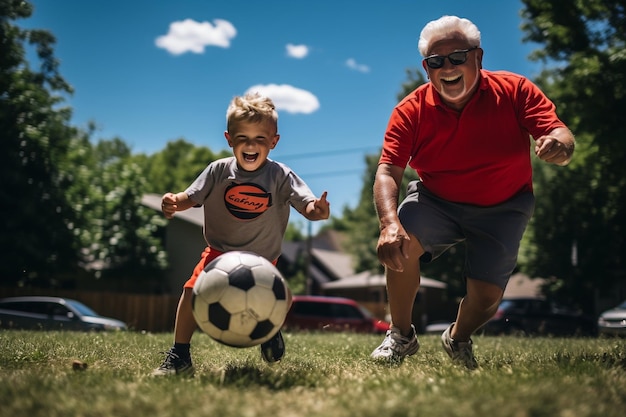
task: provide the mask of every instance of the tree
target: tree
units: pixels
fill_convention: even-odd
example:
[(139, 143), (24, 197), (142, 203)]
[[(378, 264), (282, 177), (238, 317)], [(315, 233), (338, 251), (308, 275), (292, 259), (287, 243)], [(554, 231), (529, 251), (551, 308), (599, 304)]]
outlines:
[[(58, 63), (53, 55), (54, 36), (46, 31), (21, 29), (10, 22), (32, 15), (32, 7), (28, 2), (1, 0), (0, 5), (0, 130), (2, 134), (0, 153), (5, 158), (0, 167), (3, 184), (0, 193), (3, 202), (0, 214), (5, 220), (5, 229), (0, 237), (3, 250), (0, 254), (0, 273), (3, 283), (24, 286), (74, 286), (80, 279), (114, 270), (117, 277), (122, 270), (137, 280), (136, 276), (152, 276), (166, 266), (165, 254), (158, 238), (163, 219), (141, 205), (141, 198), (146, 188), (145, 178), (138, 165), (132, 162), (130, 149), (120, 137), (91, 144), (94, 123), (85, 132), (70, 125), (71, 109), (61, 107), (64, 95), (71, 94), (73, 90), (58, 73)], [(39, 70), (35, 72), (26, 58), (26, 44), (33, 46)]]
[(191, 183), (204, 169), (209, 163), (221, 158), (232, 155), (227, 149), (215, 154), (208, 147), (196, 146), (182, 139), (166, 143), (166, 148), (150, 156), (140, 155), (135, 156), (134, 160), (141, 165), (148, 179), (147, 192), (161, 194), (168, 192), (178, 192), (186, 189)]
[[(2, 0), (0, 4), (0, 131), (2, 135), (0, 142), (0, 154), (3, 158), (0, 171), (3, 184), (0, 190), (0, 213), (5, 225), (0, 237), (0, 275), (5, 282), (22, 284), (45, 281), (72, 270), (76, 264), (77, 257), (76, 248), (72, 244), (72, 232), (69, 226), (75, 221), (75, 213), (63, 196), (67, 178), (59, 172), (59, 164), (67, 152), (70, 140), (76, 131), (67, 124), (71, 114), (70, 108), (59, 108), (64, 94), (69, 94), (73, 91), (58, 73), (58, 64), (53, 54), (54, 36), (47, 31), (37, 30), (23, 30), (10, 23), (14, 20), (28, 18), (32, 12), (32, 6), (24, 1)], [(32, 70), (26, 58), (25, 42), (31, 44), (40, 65), (39, 71)]]
[(552, 1), (540, 0), (524, 0), (522, 28), (526, 34), (526, 40), (541, 45), (530, 58), (541, 61), (547, 66), (536, 81), (556, 104), (560, 115), (576, 135), (577, 149), (572, 162), (568, 168), (535, 165), (535, 185), (538, 205), (528, 234), (536, 247), (523, 253), (523, 269), (533, 275), (558, 277), (559, 296), (575, 301), (586, 309), (592, 312), (594, 289), (605, 294), (626, 276), (626, 267), (624, 262), (626, 223), (626, 127), (622, 121), (626, 110), (626, 12), (623, 0)]

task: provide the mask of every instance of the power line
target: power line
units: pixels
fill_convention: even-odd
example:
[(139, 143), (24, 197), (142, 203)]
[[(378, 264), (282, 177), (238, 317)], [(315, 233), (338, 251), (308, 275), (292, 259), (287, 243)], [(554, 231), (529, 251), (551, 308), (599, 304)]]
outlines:
[(367, 147), (351, 148), (339, 150), (330, 150), (326, 151), (312, 152), (297, 154), (285, 155), (277, 154), (275, 159), (297, 159), (306, 158), (325, 157), (331, 155), (336, 155), (350, 153), (373, 150), (379, 151), (380, 147), (376, 146), (369, 146)]
[(321, 172), (298, 175), (302, 178), (314, 178), (334, 176), (344, 176), (358, 174), (362, 174), (365, 170), (358, 170), (354, 169), (352, 170), (331, 171), (329, 172)]

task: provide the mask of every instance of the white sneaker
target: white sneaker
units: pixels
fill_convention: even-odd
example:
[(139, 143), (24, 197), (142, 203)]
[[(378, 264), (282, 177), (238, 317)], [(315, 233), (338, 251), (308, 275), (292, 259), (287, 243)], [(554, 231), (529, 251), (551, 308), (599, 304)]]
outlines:
[(401, 363), (406, 356), (414, 355), (418, 351), (420, 347), (413, 324), (411, 327), (411, 335), (406, 337), (402, 335), (400, 331), (397, 327), (393, 326), (386, 332), (385, 340), (370, 354), (373, 359), (397, 363)]
[(473, 354), (473, 343), (471, 338), (466, 342), (459, 342), (454, 340), (450, 335), (451, 330), (455, 323), (452, 323), (443, 333), (441, 337), (442, 341), (442, 345), (444, 349), (454, 362), (460, 363), (470, 369), (477, 369), (478, 364)]

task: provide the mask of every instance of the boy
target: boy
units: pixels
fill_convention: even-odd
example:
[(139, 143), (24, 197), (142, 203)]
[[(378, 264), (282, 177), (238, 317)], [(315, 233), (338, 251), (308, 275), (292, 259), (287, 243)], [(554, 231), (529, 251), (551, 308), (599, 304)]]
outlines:
[[(198, 206), (204, 206), (204, 234), (207, 245), (189, 280), (185, 283), (176, 314), (174, 344), (166, 354), (164, 362), (153, 373), (154, 377), (181, 374), (192, 376), (194, 371), (190, 354), (190, 341), (197, 326), (193, 316), (191, 302), (193, 286), (198, 276), (207, 264), (224, 252), (242, 250), (254, 252), (275, 263), (280, 254), (283, 236), (288, 223), (291, 205), (309, 220), (329, 219), (330, 209), (326, 191), (318, 200), (302, 179), (285, 165), (268, 158), (270, 150), (274, 149), (280, 138), (277, 129), (278, 115), (271, 100), (258, 94), (249, 94), (232, 99), (227, 111), (227, 130), (223, 133), (234, 156), (212, 162), (185, 191), (176, 194), (166, 193), (162, 199), (162, 210), (166, 218), (171, 219), (175, 212)], [(284, 356), (284, 342), (280, 330), (273, 338), (261, 345), (261, 354), (266, 363), (278, 362)]]

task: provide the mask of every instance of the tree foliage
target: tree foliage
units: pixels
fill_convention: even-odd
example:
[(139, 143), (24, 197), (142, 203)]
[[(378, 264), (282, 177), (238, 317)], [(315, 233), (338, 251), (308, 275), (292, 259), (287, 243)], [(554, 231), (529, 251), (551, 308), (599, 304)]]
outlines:
[[(3, 183), (0, 189), (0, 215), (4, 220), (4, 229), (0, 236), (0, 244), (3, 249), (0, 264), (0, 276), (8, 282), (33, 281), (50, 278), (71, 269), (76, 262), (76, 247), (72, 246), (72, 232), (68, 226), (74, 222), (76, 214), (63, 196), (67, 178), (59, 171), (59, 167), (68, 149), (74, 130), (67, 124), (72, 112), (66, 108), (59, 108), (63, 94), (71, 94), (71, 88), (58, 74), (58, 63), (53, 55), (54, 37), (46, 31), (34, 30), (23, 30), (12, 24), (11, 20), (28, 18), (32, 12), (32, 6), (25, 1), (0, 1), (0, 130), (2, 137), (0, 141), (0, 153), (4, 161), (0, 165), (0, 175)], [(39, 69), (33, 70), (25, 59), (26, 45), (31, 45), (39, 61)]]
[[(626, 221), (626, 126), (622, 120), (626, 111), (626, 23), (624, 2), (620, 0), (561, 1), (557, 0), (525, 0), (523, 12), (525, 39), (541, 46), (530, 57), (545, 62), (546, 68), (535, 81), (556, 104), (559, 114), (577, 136), (577, 147), (573, 162), (566, 168), (558, 167), (533, 159), (534, 183), (537, 200), (535, 213), (523, 241), (519, 259), (520, 269), (532, 276), (553, 278), (550, 289), (555, 297), (576, 303), (588, 311), (593, 311), (594, 290), (606, 293), (626, 276), (624, 264)], [(380, 268), (375, 255), (375, 247), (378, 231), (371, 191), (377, 158), (368, 156), (363, 189), (358, 207), (344, 210), (343, 218), (334, 221), (333, 226), (346, 231), (349, 236), (347, 248), (358, 260), (357, 269), (362, 270)], [(425, 275), (444, 280), (454, 289), (462, 291), (460, 279), (465, 254), (461, 246), (441, 259), (421, 267)], [(406, 70), (408, 81), (403, 84), (399, 99), (424, 82), (421, 71)]]
[(626, 223), (626, 126), (623, 122), (626, 106), (626, 4), (621, 0), (552, 1), (538, 0), (524, 0), (523, 27), (527, 40), (541, 45), (530, 57), (545, 63), (545, 69), (536, 81), (556, 104), (560, 116), (576, 135), (577, 147), (573, 161), (567, 169), (535, 163), (535, 183), (538, 205), (528, 233), (536, 248), (523, 254), (523, 268), (534, 276), (556, 276), (560, 296), (578, 302), (581, 306), (591, 309), (595, 289), (605, 294), (626, 276), (624, 260)]
[[(3, 250), (0, 254), (0, 275), (4, 284), (45, 286), (74, 285), (77, 277), (96, 276), (109, 271), (118, 275), (121, 270), (132, 276), (142, 271), (157, 271), (167, 265), (158, 235), (163, 221), (141, 205), (141, 198), (146, 188), (146, 180), (139, 166), (130, 160), (130, 148), (119, 138), (91, 144), (92, 125), (87, 132), (71, 126), (71, 109), (62, 106), (65, 97), (73, 90), (60, 75), (53, 49), (55, 37), (45, 30), (22, 30), (12, 21), (28, 18), (34, 10), (27, 1), (1, 0), (0, 6), (0, 152), (4, 159), (0, 167), (3, 186), (0, 190), (3, 203), (0, 213), (5, 221), (5, 228), (0, 236)], [(26, 56), (31, 49), (37, 58), (29, 61)], [(31, 68), (31, 61), (36, 61), (38, 69)]]
[(232, 155), (228, 150), (223, 150), (218, 153), (214, 153), (207, 147), (193, 145), (181, 138), (167, 143), (164, 149), (150, 156), (137, 155), (133, 158), (141, 165), (146, 177), (150, 179), (147, 185), (147, 192), (161, 194), (168, 192), (177, 192), (185, 190), (191, 183), (204, 169), (209, 163), (215, 160)]

